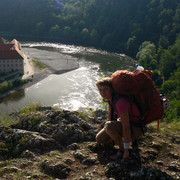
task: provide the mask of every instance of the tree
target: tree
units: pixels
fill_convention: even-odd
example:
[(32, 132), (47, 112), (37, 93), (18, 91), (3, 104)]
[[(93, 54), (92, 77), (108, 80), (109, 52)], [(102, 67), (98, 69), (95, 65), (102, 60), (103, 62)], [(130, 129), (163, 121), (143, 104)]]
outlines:
[(160, 63), (160, 69), (161, 73), (163, 76), (166, 81), (170, 76), (172, 72), (176, 69), (176, 65), (174, 56), (171, 54), (169, 50), (164, 50), (164, 51), (161, 56)]
[(165, 49), (168, 48), (169, 44), (168, 38), (166, 36), (162, 35), (161, 34), (159, 41), (159, 48), (160, 46)]
[(147, 69), (152, 68), (156, 68), (157, 64), (157, 61), (154, 60), (153, 55), (154, 57), (156, 52), (156, 48), (154, 44), (155, 43), (148, 42), (150, 41), (147, 41), (143, 42), (139, 49), (139, 51), (136, 56), (138, 59), (138, 63), (143, 66), (145, 66), (143, 67)]
[(56, 37), (59, 36), (60, 32), (60, 30), (59, 25), (54, 25), (56, 26), (51, 27), (49, 31), (52, 37)]
[(98, 43), (99, 37), (99, 36), (98, 32), (94, 29), (93, 29), (90, 34), (91, 38), (91, 41), (93, 44)]
[(130, 37), (127, 42), (126, 45), (127, 50), (128, 54), (129, 54), (134, 57), (136, 53), (137, 41), (137, 40), (136, 36), (132, 36), (134, 37)]
[(42, 35), (43, 34), (45, 30), (45, 26), (43, 22), (38, 22), (36, 25), (35, 30), (35, 34), (38, 35)]
[(84, 45), (88, 45), (88, 43), (90, 40), (90, 33), (88, 29), (89, 28), (83, 28), (81, 32), (80, 33), (81, 39), (81, 43)]

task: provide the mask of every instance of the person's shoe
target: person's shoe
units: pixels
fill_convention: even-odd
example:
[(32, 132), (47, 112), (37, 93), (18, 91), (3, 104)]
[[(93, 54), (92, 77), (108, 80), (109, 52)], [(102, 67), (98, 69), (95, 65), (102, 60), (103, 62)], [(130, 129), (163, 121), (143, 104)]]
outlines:
[(111, 156), (110, 157), (111, 160), (116, 160), (124, 158), (123, 157), (124, 151), (120, 150), (118, 150), (117, 153)]

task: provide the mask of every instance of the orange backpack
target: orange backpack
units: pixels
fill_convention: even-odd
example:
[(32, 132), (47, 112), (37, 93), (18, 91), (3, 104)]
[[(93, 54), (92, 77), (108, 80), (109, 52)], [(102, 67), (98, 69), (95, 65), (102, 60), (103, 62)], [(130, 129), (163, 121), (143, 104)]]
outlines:
[(113, 88), (115, 92), (130, 97), (130, 99), (133, 99), (139, 108), (141, 113), (141, 117), (140, 118), (144, 125), (148, 124), (156, 120), (162, 119), (164, 110), (163, 109), (163, 104), (162, 100), (158, 91), (155, 87), (153, 80), (151, 79), (152, 73), (152, 71), (148, 71), (144, 70), (140, 71), (135, 71), (131, 72), (126, 70), (119, 70), (114, 73), (113, 73), (111, 77)]

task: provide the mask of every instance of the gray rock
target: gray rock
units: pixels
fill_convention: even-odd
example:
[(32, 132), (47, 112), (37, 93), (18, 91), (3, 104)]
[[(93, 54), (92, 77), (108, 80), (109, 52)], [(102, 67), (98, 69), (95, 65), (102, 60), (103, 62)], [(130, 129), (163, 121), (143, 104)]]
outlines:
[(178, 169), (178, 167), (174, 165), (169, 165), (171, 166), (167, 166), (168, 170), (175, 172), (179, 172), (180, 174), (180, 169)]
[(90, 165), (88, 166), (96, 164), (96, 160), (97, 161), (95, 157), (91, 158), (89, 158), (83, 159), (81, 163), (85, 165)]
[(67, 149), (72, 150), (77, 150), (79, 147), (80, 146), (76, 143), (74, 143), (69, 145), (68, 144)]
[(50, 162), (46, 159), (42, 161), (41, 165), (42, 169), (45, 173), (54, 177), (64, 179), (68, 177), (69, 173), (71, 170), (68, 166), (61, 162), (57, 162), (54, 164)]
[(79, 123), (82, 128), (86, 131), (92, 129), (94, 128), (90, 125), (90, 124), (83, 120), (80, 120)]
[(167, 155), (175, 159), (180, 159), (180, 157), (176, 154), (172, 152), (171, 152)]
[(64, 162), (64, 163), (68, 165), (72, 165), (75, 161), (71, 159), (67, 158), (69, 159), (65, 159)]
[(107, 115), (108, 115), (108, 111), (103, 110), (99, 109), (95, 111), (94, 112), (95, 117), (97, 117), (102, 119), (106, 119)]
[(54, 148), (56, 147), (56, 143), (54, 139), (47, 137), (43, 137), (40, 133), (34, 132), (24, 130), (16, 129), (15, 129), (13, 130), (14, 134), (14, 139), (16, 143), (16, 145), (13, 151), (14, 156), (15, 155), (20, 154), (22, 151), (27, 150), (32, 150), (38, 152), (42, 152), (50, 148)]
[(155, 149), (158, 150), (160, 150), (162, 147), (163, 146), (155, 142), (152, 142), (152, 144), (150, 146)]
[(29, 150), (26, 150), (22, 152), (21, 157), (24, 158), (28, 158), (26, 159), (31, 158), (35, 158), (35, 154)]
[(78, 151), (74, 153), (74, 157), (79, 160), (81, 161), (88, 157), (88, 156), (79, 151)]
[(48, 107), (37, 107), (36, 110), (38, 111), (43, 111), (50, 110), (54, 109), (50, 106)]

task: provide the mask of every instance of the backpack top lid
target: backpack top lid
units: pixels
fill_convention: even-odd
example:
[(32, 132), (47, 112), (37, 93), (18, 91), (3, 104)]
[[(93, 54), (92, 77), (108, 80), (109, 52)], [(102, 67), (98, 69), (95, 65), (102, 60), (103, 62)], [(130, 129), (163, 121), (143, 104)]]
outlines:
[[(132, 72), (125, 70), (119, 70), (112, 74), (111, 78), (113, 89), (116, 93), (121, 93), (127, 95), (134, 95), (138, 93), (141, 87), (141, 85), (145, 83), (145, 79), (148, 79), (144, 77), (141, 76), (145, 76), (144, 74), (137, 71), (138, 72)], [(136, 77), (139, 76), (139, 78)]]

